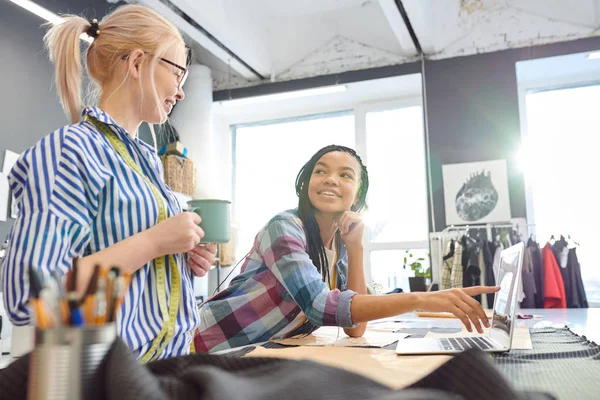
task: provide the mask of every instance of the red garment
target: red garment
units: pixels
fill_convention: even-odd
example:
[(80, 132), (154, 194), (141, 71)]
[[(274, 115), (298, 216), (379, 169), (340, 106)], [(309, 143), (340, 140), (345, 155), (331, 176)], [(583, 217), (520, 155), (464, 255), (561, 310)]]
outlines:
[(544, 275), (544, 308), (566, 308), (566, 296), (563, 278), (549, 242), (543, 249), (542, 252)]

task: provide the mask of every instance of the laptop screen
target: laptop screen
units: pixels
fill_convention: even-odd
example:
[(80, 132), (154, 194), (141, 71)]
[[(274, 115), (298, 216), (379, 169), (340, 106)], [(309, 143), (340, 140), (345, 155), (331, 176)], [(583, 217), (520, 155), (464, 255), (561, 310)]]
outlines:
[(514, 316), (516, 309), (516, 292), (519, 288), (519, 278), (521, 260), (522, 246), (512, 246), (521, 250), (515, 251), (510, 251), (517, 249), (511, 248), (502, 252), (499, 264), (499, 269), (496, 284), (502, 288), (496, 294), (492, 322), (492, 330), (500, 333), (504, 336), (509, 337), (511, 332), (511, 325), (514, 320)]

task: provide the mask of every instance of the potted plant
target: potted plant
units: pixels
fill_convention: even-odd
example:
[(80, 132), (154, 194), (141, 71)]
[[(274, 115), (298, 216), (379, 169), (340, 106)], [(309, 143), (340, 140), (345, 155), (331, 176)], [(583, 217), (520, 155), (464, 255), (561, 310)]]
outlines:
[(409, 284), (411, 292), (418, 291), (426, 291), (426, 286), (428, 282), (431, 278), (431, 268), (426, 268), (422, 263), (426, 260), (421, 257), (414, 259), (412, 254), (407, 250), (403, 262), (403, 267), (405, 270), (408, 265), (413, 272), (415, 277), (409, 277)]

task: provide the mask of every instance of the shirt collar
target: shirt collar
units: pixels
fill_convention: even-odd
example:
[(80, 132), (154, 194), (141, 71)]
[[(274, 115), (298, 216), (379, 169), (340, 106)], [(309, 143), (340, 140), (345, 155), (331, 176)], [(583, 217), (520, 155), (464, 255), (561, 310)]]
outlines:
[(90, 106), (92, 107), (87, 107), (82, 110), (82, 119), (88, 116), (92, 117), (106, 124), (110, 125), (114, 125), (119, 127), (122, 129), (110, 115), (98, 107), (94, 106)]
[(82, 120), (87, 116), (92, 117), (112, 127), (112, 131), (124, 142), (137, 142), (137, 138), (138, 137), (134, 138), (127, 134), (126, 130), (115, 121), (109, 114), (98, 107), (94, 106), (83, 108), (82, 113)]

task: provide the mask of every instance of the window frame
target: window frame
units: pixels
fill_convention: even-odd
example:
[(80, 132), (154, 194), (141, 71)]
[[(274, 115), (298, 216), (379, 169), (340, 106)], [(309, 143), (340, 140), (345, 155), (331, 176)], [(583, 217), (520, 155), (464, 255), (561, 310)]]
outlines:
[[(407, 97), (364, 102), (359, 102), (304, 111), (300, 109), (293, 113), (288, 112), (283, 115), (279, 115), (275, 112), (255, 119), (248, 118), (237, 121), (226, 121), (229, 127), (231, 144), (231, 193), (232, 203), (236, 198), (236, 175), (237, 129), (242, 127), (266, 125), (342, 115), (353, 114), (355, 123), (355, 149), (367, 166), (369, 162), (367, 155), (367, 134), (366, 117), (368, 112), (375, 112), (419, 106), (423, 110), (422, 96), (407, 96)], [(372, 278), (371, 267), (371, 253), (375, 251), (386, 250), (429, 249), (429, 240), (415, 241), (381, 242), (373, 243), (366, 229), (363, 240), (364, 249), (363, 266), (367, 282), (371, 282)], [(423, 222), (429, 231), (429, 215), (426, 215)], [(232, 212), (233, 221), (237, 217), (234, 205)], [(423, 129), (423, 145), (426, 152), (425, 133)], [(426, 163), (423, 167), (426, 174)]]
[[(589, 74), (584, 74), (580, 75), (570, 75), (534, 80), (529, 80), (517, 81), (518, 101), (521, 143), (528, 141), (530, 136), (528, 125), (527, 102), (527, 96), (531, 94), (549, 91), (553, 91), (600, 85), (600, 79)], [(526, 217), (530, 235), (536, 235), (536, 225), (534, 208), (533, 189), (533, 183), (529, 174), (525, 171), (523, 174), (524, 182), (526, 210)], [(600, 307), (600, 303), (589, 301), (589, 307)]]

